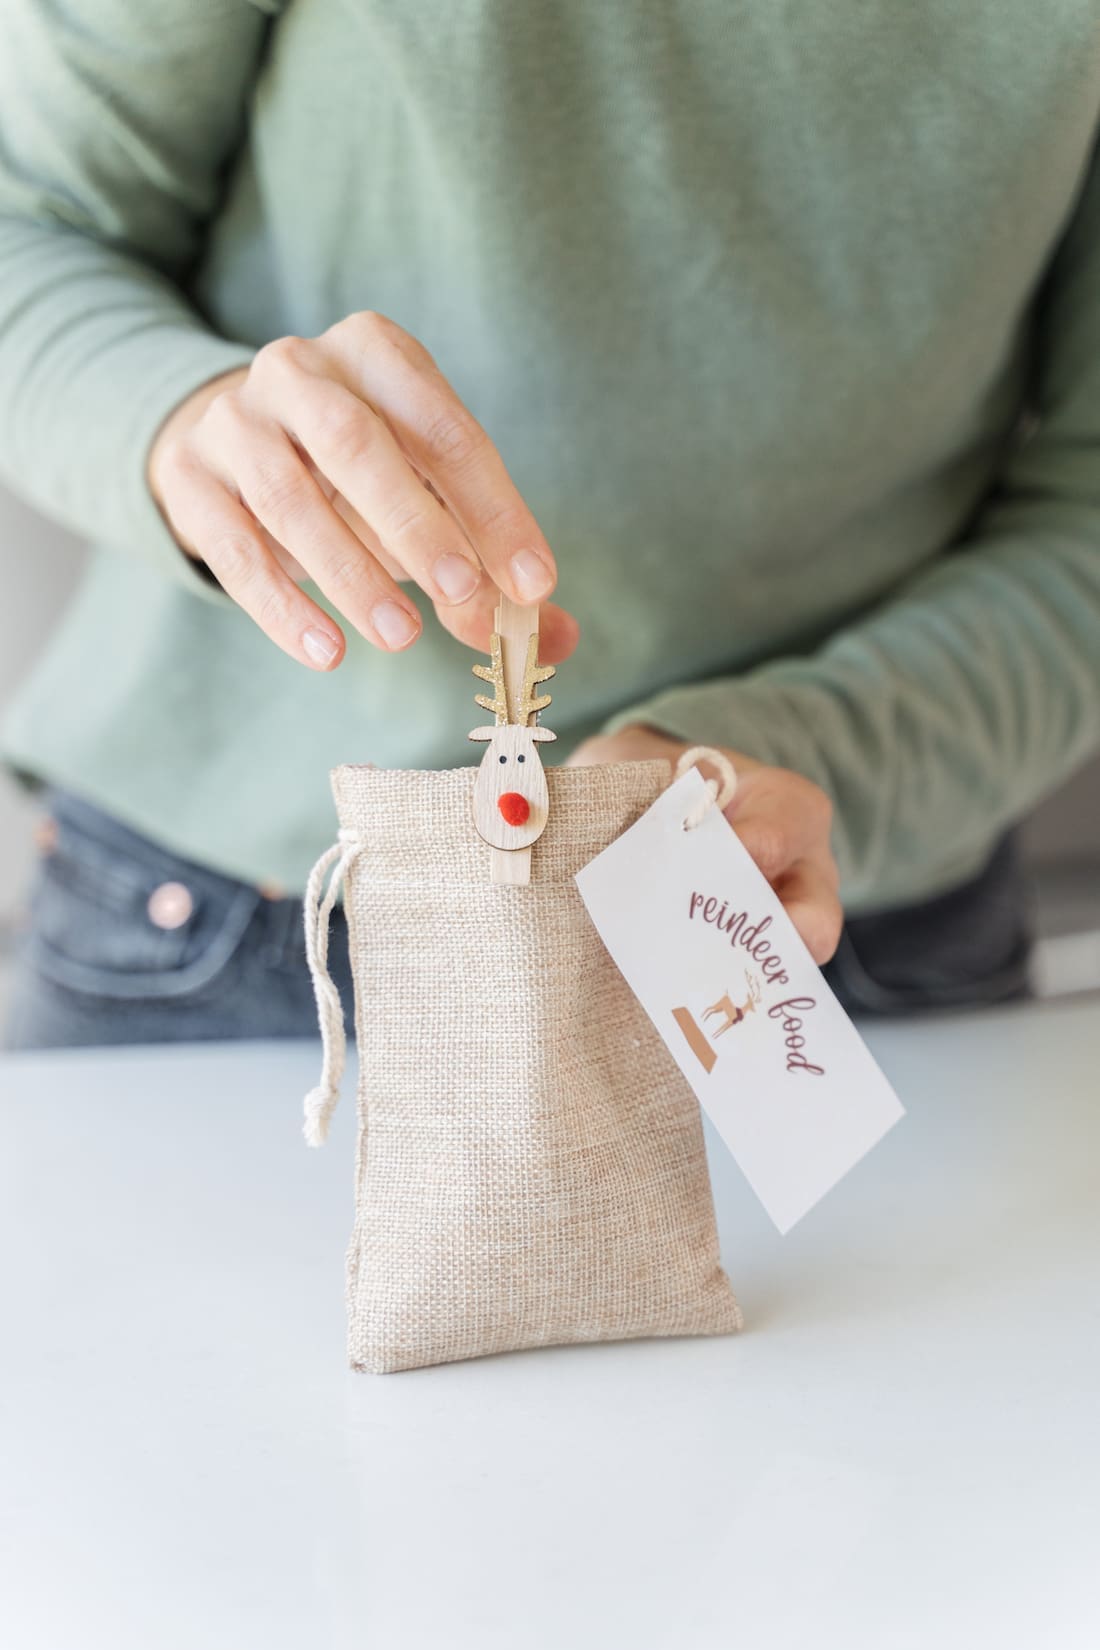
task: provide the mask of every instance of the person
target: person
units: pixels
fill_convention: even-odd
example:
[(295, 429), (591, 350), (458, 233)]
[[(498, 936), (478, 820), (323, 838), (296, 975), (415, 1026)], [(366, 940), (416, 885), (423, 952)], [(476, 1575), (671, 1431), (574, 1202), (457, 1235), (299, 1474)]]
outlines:
[(325, 771), (340, 760), (422, 768), (469, 762), (469, 650), (486, 651), (496, 595), (541, 605), (544, 659), (560, 662), (554, 721), (561, 759), (606, 762), (720, 745), (741, 774), (730, 817), (814, 954), (852, 1005), (890, 1009), (994, 1000), (1026, 990), (1029, 922), (1011, 827), (1100, 744), (1100, 174), (1092, 158), (1100, 96), (1100, 13), (1073, 3), (889, 7), (626, 3), (526, 8), (242, 0), (12, 1), (0, 75), (0, 463), (10, 485), (97, 545), (79, 592), (6, 718), (7, 762), (48, 792), (49, 826), (7, 1032), (16, 1046), (304, 1032), (313, 1026), (297, 895), (333, 827)]

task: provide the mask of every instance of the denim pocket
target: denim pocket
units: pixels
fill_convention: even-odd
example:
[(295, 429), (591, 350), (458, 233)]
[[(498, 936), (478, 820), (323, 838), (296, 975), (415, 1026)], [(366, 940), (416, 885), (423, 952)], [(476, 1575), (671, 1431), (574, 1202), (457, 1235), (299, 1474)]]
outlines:
[[(78, 800), (65, 796), (54, 798), (52, 842), (41, 863), (32, 896), (31, 961), (44, 977), (69, 990), (109, 999), (176, 998), (206, 987), (223, 971), (239, 947), (262, 896), (252, 888), (180, 859)], [(156, 917), (166, 889), (175, 897), (170, 927)]]

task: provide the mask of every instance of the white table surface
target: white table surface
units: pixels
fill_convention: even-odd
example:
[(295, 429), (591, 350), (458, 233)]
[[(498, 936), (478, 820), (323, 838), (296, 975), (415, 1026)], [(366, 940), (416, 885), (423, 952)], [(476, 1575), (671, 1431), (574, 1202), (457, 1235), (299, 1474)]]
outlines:
[(790, 1236), (779, 1238), (719, 1144), (711, 1150), (724, 1256), (748, 1320), (740, 1338), (553, 1349), (385, 1377), (353, 1375), (343, 1365), (343, 1254), (351, 1218), (352, 1086), (326, 1151), (311, 1154), (299, 1140), (299, 1096), (315, 1080), (316, 1050), (299, 1044), (19, 1057), (0, 1062), (0, 1641), (10, 1650), (574, 1650), (769, 1650), (1090, 1647), (1100, 1644), (1100, 1000), (871, 1029), (869, 1040), (909, 1115)]

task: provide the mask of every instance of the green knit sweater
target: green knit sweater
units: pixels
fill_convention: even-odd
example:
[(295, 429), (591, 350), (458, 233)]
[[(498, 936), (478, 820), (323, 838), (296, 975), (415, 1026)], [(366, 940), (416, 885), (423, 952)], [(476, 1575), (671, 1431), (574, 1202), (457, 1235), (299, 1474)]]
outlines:
[(77, 791), (176, 849), (234, 874), (297, 886), (334, 830), (325, 772), (339, 760), (428, 767), (471, 762), (472, 658), (426, 613), (425, 635), (407, 655), (382, 656), (352, 634), (345, 663), (329, 677), (308, 672), (280, 653), (177, 549), (143, 486), (144, 457), (159, 423), (183, 396), (275, 335), (317, 333), (349, 311), (380, 309), (422, 339), (497, 444), (558, 557), (560, 601), (580, 618), (583, 641), (554, 684), (558, 759), (585, 733), (638, 718), (686, 739), (722, 743), (806, 773), (832, 795), (848, 906), (880, 905), (944, 888), (976, 867), (993, 838), (1100, 744), (1100, 171), (1089, 169), (1100, 98), (1100, 7), (1085, 0), (561, 0), (551, 7), (504, 0), (69, 0), (7, 0), (0, 68), (0, 466), (10, 485), (97, 544), (85, 583), (5, 722), (10, 762)]

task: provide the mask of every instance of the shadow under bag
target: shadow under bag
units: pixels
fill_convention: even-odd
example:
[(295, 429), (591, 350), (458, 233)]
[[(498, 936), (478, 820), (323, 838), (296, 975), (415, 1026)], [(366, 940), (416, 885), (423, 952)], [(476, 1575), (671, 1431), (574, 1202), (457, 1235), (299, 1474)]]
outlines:
[(325, 1043), (323, 1084), (307, 1098), (307, 1139), (318, 1145), (326, 1133), (343, 1063), (343, 1019), (327, 966), (327, 922), (343, 881), (354, 986), (359, 1069), (356, 1216), (347, 1262), (349, 1358), (357, 1369), (384, 1372), (557, 1343), (732, 1332), (741, 1326), (740, 1311), (721, 1266), (699, 1108), (687, 1082), (602, 944), (573, 881), (576, 872), (641, 816), (669, 781), (665, 762), (548, 769), (549, 818), (532, 855), (530, 884), (498, 887), (487, 878), (487, 846), (471, 827), (475, 768), (414, 773), (345, 765), (332, 774), (340, 841), (315, 866), (306, 901), (307, 940)]

